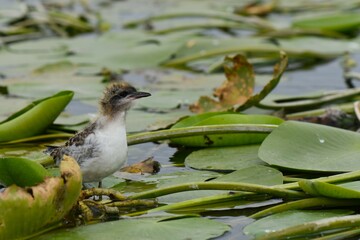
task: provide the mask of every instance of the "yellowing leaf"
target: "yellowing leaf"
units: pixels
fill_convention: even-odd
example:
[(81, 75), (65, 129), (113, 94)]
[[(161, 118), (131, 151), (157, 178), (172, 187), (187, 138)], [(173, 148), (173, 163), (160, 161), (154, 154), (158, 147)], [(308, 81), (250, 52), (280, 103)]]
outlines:
[(214, 96), (218, 97), (221, 103), (230, 105), (241, 104), (244, 102), (252, 95), (254, 86), (254, 72), (253, 68), (251, 64), (247, 62), (246, 58), (240, 55), (237, 55), (233, 58), (226, 57), (224, 61), (224, 69), (227, 80), (218, 88), (214, 91)]
[(242, 55), (237, 55), (233, 58), (226, 58), (224, 61), (224, 69), (227, 80), (218, 88), (214, 92), (214, 96), (218, 99), (213, 99), (207, 96), (201, 96), (198, 101), (190, 106), (190, 110), (193, 112), (199, 113), (219, 111), (225, 111), (230, 109), (239, 112), (258, 104), (263, 99), (276, 87), (280, 80), (282, 75), (286, 68), (288, 61), (287, 55), (282, 50), (280, 53), (280, 62), (274, 66), (274, 70), (273, 77), (259, 93), (253, 95), (254, 85), (255, 80), (254, 71), (252, 66)]
[(219, 111), (226, 110), (235, 105), (241, 105), (247, 101), (252, 95), (254, 87), (254, 77), (255, 79), (254, 71), (252, 65), (248, 62), (244, 56), (240, 55), (236, 55), (234, 58), (226, 57), (224, 61), (224, 69), (227, 80), (218, 88), (214, 92), (214, 96), (219, 99), (217, 100), (212, 99), (206, 96), (201, 96), (198, 102), (190, 106), (191, 111), (199, 113), (211, 111)]
[(46, 230), (54, 224), (59, 223), (75, 204), (80, 194), (81, 188), (81, 176), (80, 167), (73, 158), (65, 157), (60, 166), (61, 177), (54, 177), (48, 178), (42, 183), (36, 186), (29, 188), (24, 188), (14, 185), (6, 188), (4, 192), (0, 193), (0, 239), (9, 239), (28, 238)]

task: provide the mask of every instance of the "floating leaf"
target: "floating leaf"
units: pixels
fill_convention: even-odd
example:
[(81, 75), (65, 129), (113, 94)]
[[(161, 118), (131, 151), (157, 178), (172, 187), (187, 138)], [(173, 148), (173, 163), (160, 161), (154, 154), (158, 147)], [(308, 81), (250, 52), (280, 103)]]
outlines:
[[(276, 169), (265, 166), (257, 165), (258, 166), (245, 167), (241, 169), (225, 175), (216, 178), (216, 179), (210, 181), (225, 182), (241, 182), (257, 184), (269, 186), (282, 184), (283, 182), (283, 176), (281, 172)], [(257, 176), (262, 176), (260, 177)]]
[(13, 157), (8, 157), (4, 158), (0, 158), (0, 183), (6, 185), (4, 186), (9, 186), (13, 184), (21, 187), (32, 186), (40, 183), (44, 181), (45, 177), (49, 175), (46, 169), (40, 164), (34, 161), (25, 158)]
[(253, 237), (266, 237), (266, 233), (271, 233), (294, 226), (304, 223), (332, 217), (338, 217), (348, 215), (352, 213), (352, 211), (346, 210), (293, 210), (279, 213), (263, 218), (252, 223), (246, 226), (243, 231), (246, 235), (250, 235)]
[(197, 169), (206, 170), (210, 170), (231, 171), (246, 168), (252, 166), (258, 165), (262, 165), (267, 164), (258, 158), (259, 145), (250, 145), (246, 146), (225, 147), (217, 148), (210, 148), (198, 150), (193, 152), (185, 158), (185, 162), (186, 166)]
[(46, 64), (32, 71), (36, 74), (47, 74), (55, 72), (59, 72), (66, 71), (74, 70), (76, 66), (72, 62), (66, 61), (62, 61), (58, 62)]
[(226, 114), (235, 114), (231, 112), (207, 112), (209, 113), (197, 114), (192, 116), (188, 116), (184, 118), (181, 119), (172, 126), (172, 128), (181, 128), (193, 126), (197, 126), (196, 125), (204, 120), (214, 116)]
[(268, 163), (268, 164), (290, 169), (313, 171), (331, 172), (354, 171), (360, 169), (360, 162), (357, 157), (360, 155), (360, 135), (354, 132), (321, 125), (301, 122), (287, 121), (282, 124), (267, 137), (262, 144), (259, 150), (259, 155), (260, 159)]
[(61, 177), (54, 177), (48, 178), (42, 183), (36, 186), (29, 188), (22, 188), (15, 185), (10, 186), (0, 193), (0, 217), (1, 221), (0, 230), (0, 239), (14, 239), (27, 238), (30, 236), (34, 236), (51, 228), (54, 224), (59, 223), (70, 210), (77, 201), (81, 190), (81, 174), (80, 169), (75, 160), (69, 157), (65, 157), (60, 166)]
[[(269, 124), (276, 125), (280, 124), (283, 120), (279, 118), (273, 116), (265, 115), (248, 115), (233, 113), (224, 113), (212, 114), (206, 113), (204, 114), (196, 115), (183, 120), (186, 123), (179, 122), (171, 128), (176, 128), (183, 127), (186, 125), (194, 123), (192, 126), (202, 126), (224, 124)], [(266, 133), (250, 133), (228, 134), (212, 134), (200, 136), (185, 137), (179, 138), (175, 138), (171, 139), (172, 142), (178, 144), (186, 146), (216, 147), (225, 146), (231, 146), (261, 143), (268, 134)]]
[(193, 217), (183, 218), (162, 218), (159, 217), (155, 218), (131, 219), (123, 219), (116, 221), (78, 227), (69, 229), (61, 230), (41, 236), (38, 240), (55, 239), (86, 239), (90, 240), (107, 239), (117, 239), (121, 236), (121, 239), (134, 240), (142, 239), (153, 240), (166, 240), (170, 237), (174, 240), (181, 240), (186, 239), (199, 240), (216, 238), (231, 229), (228, 225), (210, 219)]
[(0, 123), (0, 142), (2, 142), (14, 140), (33, 136), (41, 133), (45, 131), (46, 129), (56, 118), (63, 110), (73, 97), (74, 93), (71, 91), (62, 91), (50, 97), (35, 101), (31, 104), (19, 111), (15, 113), (5, 120)]
[(263, 108), (274, 109), (285, 109), (287, 112), (314, 109), (327, 104), (350, 101), (359, 95), (360, 89), (348, 89), (346, 90), (327, 92), (319, 94), (305, 95), (306, 96), (277, 97), (270, 96), (259, 103), (259, 107)]
[(165, 187), (173, 185), (180, 184), (186, 182), (192, 182), (205, 181), (218, 177), (222, 175), (223, 174), (219, 173), (208, 171), (185, 171), (181, 172), (177, 172), (162, 174), (158, 174), (153, 176), (149, 176), (144, 179), (144, 181), (149, 182), (156, 182), (158, 187)]
[(360, 50), (360, 46), (356, 41), (342, 40), (319, 37), (296, 37), (288, 39), (277, 39), (279, 46), (273, 44), (261, 37), (244, 37), (240, 38), (236, 37), (223, 38), (223, 39), (207, 37), (199, 37), (188, 40), (182, 47), (178, 49), (172, 58), (162, 64), (167, 67), (183, 67), (196, 60), (212, 58), (218, 56), (224, 56), (228, 54), (241, 53), (249, 53), (250, 56), (259, 57), (265, 56), (275, 60), (277, 57), (279, 50), (285, 51), (290, 58), (309, 60), (309, 58), (316, 58), (327, 59), (336, 57), (341, 55), (347, 51), (351, 52)]
[[(248, 63), (245, 57), (241, 55), (236, 55), (234, 58), (226, 57), (224, 61), (224, 69), (227, 80), (219, 87), (214, 91), (214, 96), (219, 99), (216, 101), (208, 97), (203, 96), (198, 102), (190, 106), (191, 111), (199, 113), (213, 111), (218, 111), (225, 110), (230, 108), (234, 105), (241, 105), (246, 102), (253, 93), (254, 85), (254, 71), (252, 65)], [(207, 101), (211, 101), (208, 104)]]
[(280, 80), (282, 75), (284, 72), (287, 66), (288, 62), (288, 58), (285, 52), (280, 52), (280, 62), (274, 66), (274, 70), (273, 77), (263, 88), (260, 92), (255, 95), (251, 96), (246, 102), (236, 109), (237, 112), (242, 111), (255, 105), (259, 105), (257, 104), (263, 99), (276, 87)]
[(269, 42), (264, 41), (264, 39), (258, 38), (222, 38), (224, 39), (206, 37), (206, 38), (197, 37), (189, 40), (182, 47), (178, 49), (174, 55), (174, 57), (163, 63), (164, 66), (169, 67), (179, 67), (187, 64), (192, 61), (217, 56), (223, 56), (227, 54), (231, 54), (245, 52), (254, 52), (271, 53), (275, 54), (279, 49), (274, 45)]
[(273, 77), (263, 89), (257, 94), (253, 96), (254, 84), (254, 73), (252, 65), (247, 62), (246, 58), (240, 55), (237, 55), (233, 58), (225, 57), (224, 64), (224, 68), (227, 79), (220, 87), (215, 90), (213, 95), (218, 99), (216, 100), (206, 96), (201, 96), (198, 102), (190, 106), (190, 110), (198, 113), (214, 111), (223, 111), (234, 107), (238, 112), (246, 109), (258, 104), (263, 99), (276, 87), (279, 82), (282, 75), (286, 68), (288, 61), (287, 55), (283, 52), (280, 52), (281, 60), (274, 68), (274, 72)]
[(119, 170), (123, 172), (134, 173), (139, 173), (144, 174), (146, 173), (151, 174), (155, 174), (159, 172), (161, 167), (160, 163), (159, 162), (154, 160), (153, 157), (148, 158), (140, 162), (135, 163), (129, 166), (124, 167)]

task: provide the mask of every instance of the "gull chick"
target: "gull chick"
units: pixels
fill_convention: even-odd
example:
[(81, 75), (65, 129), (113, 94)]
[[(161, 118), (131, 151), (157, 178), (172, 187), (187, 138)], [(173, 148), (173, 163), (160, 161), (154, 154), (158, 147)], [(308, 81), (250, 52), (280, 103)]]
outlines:
[(101, 185), (101, 180), (117, 171), (126, 163), (127, 157), (127, 142), (125, 121), (126, 113), (130, 108), (134, 100), (137, 99), (150, 96), (150, 93), (137, 91), (134, 87), (124, 82), (110, 84), (105, 90), (104, 94), (100, 102), (100, 113), (98, 118), (92, 123), (87, 126), (83, 131), (79, 132), (67, 141), (64, 146), (54, 147), (50, 147), (47, 152), (53, 157), (57, 165), (59, 164), (65, 154), (71, 156), (76, 160), (80, 166), (84, 183), (95, 182), (99, 182), (99, 188)]

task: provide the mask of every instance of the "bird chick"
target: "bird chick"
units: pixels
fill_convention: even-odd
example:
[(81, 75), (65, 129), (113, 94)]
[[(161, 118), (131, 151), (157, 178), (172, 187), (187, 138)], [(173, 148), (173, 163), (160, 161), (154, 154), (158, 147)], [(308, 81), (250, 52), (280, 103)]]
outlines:
[(100, 113), (97, 119), (86, 127), (83, 131), (79, 132), (67, 141), (64, 146), (54, 147), (50, 147), (47, 152), (53, 157), (58, 166), (64, 155), (72, 156), (79, 163), (84, 183), (99, 182), (99, 187), (102, 179), (112, 174), (121, 168), (126, 163), (127, 157), (127, 142), (125, 121), (126, 113), (132, 105), (134, 100), (137, 99), (150, 96), (150, 93), (137, 91), (134, 87), (124, 82), (119, 82), (109, 85), (105, 90), (103, 96), (100, 101)]

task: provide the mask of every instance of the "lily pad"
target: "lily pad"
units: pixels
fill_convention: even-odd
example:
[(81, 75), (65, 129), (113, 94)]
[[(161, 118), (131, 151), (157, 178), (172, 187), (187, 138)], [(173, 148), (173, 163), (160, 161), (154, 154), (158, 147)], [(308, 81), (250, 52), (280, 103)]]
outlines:
[(207, 171), (184, 171), (182, 172), (176, 172), (164, 174), (159, 174), (151, 176), (145, 177), (144, 181), (152, 183), (157, 183), (157, 187), (166, 187), (172, 185), (180, 184), (186, 182), (191, 182), (206, 181), (223, 175), (220, 173), (213, 172)]
[(304, 223), (332, 217), (338, 217), (348, 215), (352, 213), (352, 211), (346, 210), (291, 210), (266, 217), (256, 221), (246, 226), (243, 231), (247, 235), (254, 237), (266, 236), (266, 233), (270, 233), (290, 227), (298, 225)]
[(45, 177), (49, 175), (46, 169), (40, 164), (31, 160), (25, 158), (13, 157), (9, 157), (5, 158), (0, 158), (0, 183), (4, 184), (5, 186), (9, 186), (13, 184), (21, 187), (32, 186), (40, 183), (44, 181)]
[(69, 229), (61, 230), (41, 236), (38, 240), (55, 239), (86, 239), (90, 240), (107, 239), (117, 239), (121, 236), (121, 239), (134, 240), (144, 239), (151, 240), (166, 240), (170, 237), (174, 240), (181, 240), (186, 239), (199, 240), (215, 238), (230, 230), (228, 225), (210, 219), (193, 217), (183, 218), (162, 218), (158, 217), (156, 218), (124, 219), (117, 221), (85, 226)]
[(301, 122), (287, 121), (282, 124), (267, 137), (262, 144), (259, 150), (259, 158), (269, 164), (289, 169), (306, 171), (325, 172), (344, 172), (358, 170), (360, 169), (360, 163), (357, 158), (360, 154), (360, 135), (354, 132), (321, 125)]
[(198, 150), (193, 152), (185, 158), (185, 165), (192, 168), (203, 170), (207, 170), (230, 171), (237, 170), (245, 168), (252, 166), (261, 165), (265, 165), (266, 163), (259, 159), (258, 155), (259, 145), (249, 145), (245, 146), (226, 147), (216, 148), (211, 148)]
[(14, 185), (10, 186), (0, 193), (0, 217), (1, 221), (0, 230), (0, 239), (19, 239), (28, 238), (49, 230), (55, 224), (59, 224), (77, 201), (81, 190), (81, 175), (80, 168), (73, 158), (65, 157), (60, 166), (61, 177), (54, 177), (48, 178), (42, 183), (36, 186), (29, 188), (24, 188)]
[(19, 111), (15, 113), (0, 123), (0, 142), (2, 142), (14, 140), (33, 136), (41, 133), (45, 131), (47, 127), (51, 124), (71, 100), (74, 94), (73, 92), (69, 91), (62, 91), (50, 97), (43, 99), (35, 101), (31, 104)]
[[(282, 173), (278, 170), (270, 167), (258, 165), (259, 166), (253, 166), (244, 168), (225, 175), (219, 177), (210, 181), (229, 182), (242, 182), (270, 186), (275, 185), (279, 185), (283, 183), (283, 177)], [(261, 178), (257, 177), (261, 175)]]
[[(172, 142), (178, 144), (186, 146), (199, 147), (210, 147), (231, 146), (253, 144), (261, 143), (266, 137), (269, 133), (242, 133), (238, 134), (214, 134), (208, 135), (187, 137), (177, 138), (171, 139)], [(186, 121), (186, 125), (180, 121), (171, 128), (185, 127), (183, 126), (193, 123), (192, 127), (193, 126), (202, 126), (224, 124), (267, 124), (276, 125), (280, 124), (283, 120), (279, 118), (273, 116), (265, 115), (249, 115), (233, 113), (232, 114), (226, 113), (210, 114), (206, 113), (203, 115), (192, 116), (182, 121)]]
[(287, 111), (292, 111), (307, 110), (317, 108), (324, 105), (333, 103), (341, 101), (344, 102), (349, 101), (359, 95), (360, 91), (359, 89), (350, 89), (341, 91), (307, 95), (303, 96), (280, 97), (270, 96), (261, 101), (259, 105), (261, 108), (278, 109), (284, 109)]

